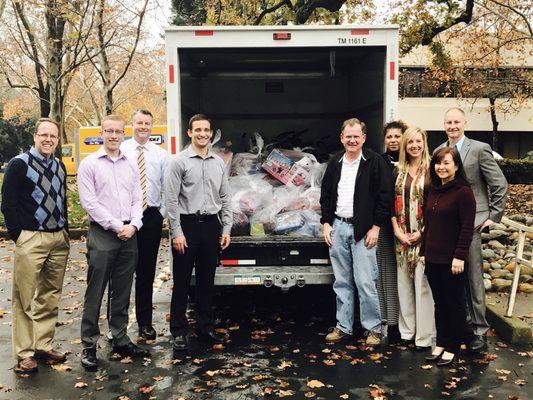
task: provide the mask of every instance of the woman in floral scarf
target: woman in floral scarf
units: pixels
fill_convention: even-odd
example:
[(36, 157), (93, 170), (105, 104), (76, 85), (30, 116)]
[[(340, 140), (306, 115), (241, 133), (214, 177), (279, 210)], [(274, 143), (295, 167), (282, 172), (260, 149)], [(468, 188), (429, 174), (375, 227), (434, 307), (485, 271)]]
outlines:
[(421, 351), (429, 349), (435, 336), (434, 305), (431, 290), (424, 272), (424, 266), (418, 262), (418, 257), (421, 235), (424, 225), (423, 217), (424, 195), (427, 191), (430, 180), (430, 175), (428, 171), (430, 160), (426, 132), (418, 128), (409, 128), (404, 134), (401, 142), (399, 159), (395, 175), (395, 197), (392, 221), (396, 245), (398, 292), (400, 308), (399, 327), (401, 338), (406, 344), (414, 342), (416, 349)]

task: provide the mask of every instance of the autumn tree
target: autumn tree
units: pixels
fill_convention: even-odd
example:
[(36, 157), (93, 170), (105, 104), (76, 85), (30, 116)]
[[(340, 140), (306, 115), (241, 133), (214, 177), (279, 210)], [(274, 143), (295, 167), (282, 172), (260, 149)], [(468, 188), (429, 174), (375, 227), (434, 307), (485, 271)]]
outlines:
[[(1, 15), (3, 44), (0, 54), (0, 70), (11, 88), (27, 89), (39, 98), (40, 116), (51, 118), (63, 127), (63, 107), (70, 83), (78, 68), (84, 63), (97, 56), (98, 49), (88, 52), (86, 44), (94, 24), (94, 1), (38, 0), (29, 0), (23, 1), (11, 0)], [(61, 137), (66, 140), (64, 132)]]
[[(402, 37), (403, 51), (407, 51), (417, 44), (428, 44), (432, 54), (431, 63), (425, 74), (424, 79), (439, 87), (443, 96), (460, 98), (473, 104), (479, 99), (487, 99), (492, 123), (492, 147), (498, 150), (498, 114), (515, 113), (525, 106), (533, 94), (533, 76), (530, 66), (530, 59), (533, 46), (533, 30), (531, 24), (533, 14), (530, 2), (521, 0), (479, 0), (475, 2), (424, 2), (442, 6), (440, 10), (416, 8), (422, 2), (414, 1), (402, 2), (395, 21), (402, 22), (403, 33)], [(440, 32), (435, 27), (439, 16), (452, 21), (459, 22)], [(437, 32), (430, 42), (425, 39)]]
[(356, 14), (359, 21), (364, 21), (368, 19), (374, 9), (374, 1), (368, 0), (252, 0), (244, 2), (235, 0), (172, 0), (172, 7), (174, 14), (173, 23), (177, 25), (275, 25), (314, 23), (337, 24), (341, 22), (344, 14), (346, 18), (353, 18)]

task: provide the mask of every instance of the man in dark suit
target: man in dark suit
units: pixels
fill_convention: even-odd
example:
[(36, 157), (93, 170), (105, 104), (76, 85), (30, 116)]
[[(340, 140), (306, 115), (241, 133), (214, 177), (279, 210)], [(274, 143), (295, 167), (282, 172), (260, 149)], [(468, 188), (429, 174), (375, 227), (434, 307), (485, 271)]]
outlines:
[(469, 337), (468, 348), (470, 352), (479, 352), (487, 349), (486, 336), (489, 326), (485, 316), (486, 309), (485, 300), (485, 290), (483, 282), (483, 276), (481, 246), (481, 232), (495, 222), (499, 222), (502, 218), (506, 200), (507, 182), (501, 170), (495, 160), (490, 145), (469, 138), (464, 135), (467, 122), (464, 111), (459, 108), (452, 108), (446, 111), (444, 122), (444, 128), (449, 140), (441, 145), (435, 150), (445, 146), (454, 146), (459, 150), (464, 168), (476, 200), (475, 228), (468, 261), (467, 310), (467, 326)]

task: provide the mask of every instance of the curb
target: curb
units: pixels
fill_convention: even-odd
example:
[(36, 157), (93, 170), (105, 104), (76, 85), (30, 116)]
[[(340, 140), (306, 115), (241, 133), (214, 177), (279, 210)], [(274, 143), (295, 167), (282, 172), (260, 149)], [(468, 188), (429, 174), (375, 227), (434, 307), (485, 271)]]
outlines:
[(488, 304), (486, 310), (486, 316), (489, 323), (500, 336), (510, 343), (515, 344), (529, 344), (533, 343), (532, 330), (528, 323), (514, 316), (510, 317), (505, 317), (506, 308), (501, 306)]

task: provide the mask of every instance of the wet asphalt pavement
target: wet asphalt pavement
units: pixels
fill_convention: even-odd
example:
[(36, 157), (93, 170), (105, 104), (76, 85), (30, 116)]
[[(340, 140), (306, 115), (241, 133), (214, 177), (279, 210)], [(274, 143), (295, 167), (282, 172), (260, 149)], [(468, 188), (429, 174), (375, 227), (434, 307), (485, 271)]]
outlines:
[[(39, 372), (28, 376), (15, 373), (11, 350), (11, 277), (13, 253), (13, 243), (0, 240), (0, 377), (0, 399), (189, 399), (303, 399), (307, 398), (324, 399), (533, 399), (532, 366), (533, 348), (507, 345), (496, 336), (490, 338), (489, 352), (482, 356), (473, 357), (465, 354), (456, 369), (428, 367), (424, 360), (424, 354), (396, 345), (385, 345), (372, 350), (355, 339), (329, 346), (323, 341), (328, 328), (334, 324), (334, 297), (330, 287), (314, 287), (294, 288), (285, 295), (275, 288), (253, 287), (218, 288), (216, 295), (218, 329), (228, 334), (230, 341), (221, 349), (200, 344), (192, 337), (190, 351), (173, 355), (167, 321), (172, 283), (168, 259), (168, 240), (163, 243), (154, 292), (154, 324), (159, 335), (154, 343), (140, 343), (151, 351), (151, 358), (142, 360), (109, 360), (110, 346), (102, 336), (98, 353), (101, 364), (97, 372), (87, 372), (80, 365), (80, 321), (86, 277), (85, 243), (73, 240), (60, 308), (59, 325), (56, 334), (56, 345), (60, 350), (69, 352), (67, 363), (61, 366), (40, 365)], [(129, 332), (131, 339), (136, 339), (137, 327), (133, 320)], [(102, 309), (102, 333), (105, 326), (105, 303)]]

